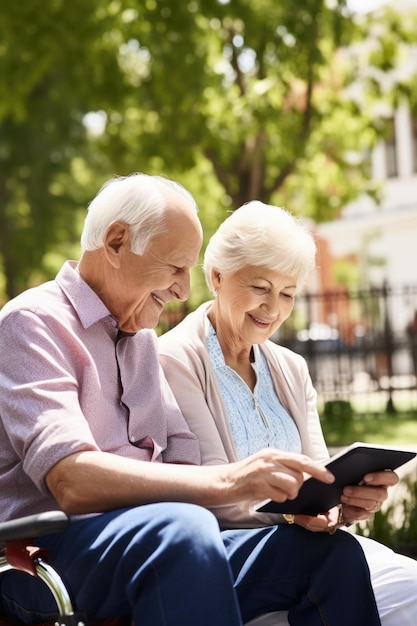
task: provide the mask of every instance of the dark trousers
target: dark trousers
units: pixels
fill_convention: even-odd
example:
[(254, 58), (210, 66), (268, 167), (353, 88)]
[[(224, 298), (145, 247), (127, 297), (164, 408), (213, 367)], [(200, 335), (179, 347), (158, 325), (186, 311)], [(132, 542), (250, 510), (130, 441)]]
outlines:
[[(220, 531), (215, 517), (204, 508), (182, 503), (161, 503), (114, 511), (74, 522), (64, 533), (45, 537), (38, 543), (48, 548), (51, 564), (55, 566), (70, 589), (77, 610), (88, 614), (91, 619), (105, 619), (125, 615), (132, 618), (136, 626), (239, 626), (256, 616), (270, 611), (284, 609), (289, 610), (289, 622), (295, 626), (378, 626), (380, 622), (370, 582), (368, 568), (360, 544), (347, 533), (338, 532), (334, 535), (309, 532), (295, 526), (282, 526), (251, 530)], [(7, 572), (1, 578), (0, 588), (4, 606), (9, 613), (27, 622), (45, 621), (53, 616), (55, 608), (47, 590), (39, 580), (19, 572)]]
[(370, 580), (369, 569), (362, 550), (353, 536), (340, 530), (333, 535), (326, 533), (313, 533), (295, 525), (280, 525), (261, 529), (223, 531), (223, 538), (233, 572), (238, 599), (245, 622), (263, 613), (280, 610), (289, 610), (288, 621), (293, 626), (367, 626), (380, 624), (379, 618)]

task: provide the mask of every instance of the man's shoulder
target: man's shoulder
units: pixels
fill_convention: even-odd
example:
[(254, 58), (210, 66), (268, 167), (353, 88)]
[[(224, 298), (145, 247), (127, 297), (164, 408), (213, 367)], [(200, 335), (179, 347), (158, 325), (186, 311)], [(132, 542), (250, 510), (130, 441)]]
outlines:
[(33, 287), (24, 291), (10, 300), (1, 308), (0, 315), (0, 320), (4, 319), (9, 315), (16, 312), (23, 311), (41, 312), (43, 310), (48, 311), (52, 300), (57, 300), (59, 296), (60, 291), (54, 280), (51, 280), (35, 287)]

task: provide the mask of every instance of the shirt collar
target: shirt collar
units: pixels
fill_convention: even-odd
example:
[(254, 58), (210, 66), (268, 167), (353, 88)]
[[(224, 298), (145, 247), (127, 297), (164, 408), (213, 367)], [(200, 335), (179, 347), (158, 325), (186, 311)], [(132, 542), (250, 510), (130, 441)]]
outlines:
[(117, 322), (100, 298), (78, 273), (76, 261), (66, 261), (56, 277), (56, 281), (73, 306), (84, 328), (88, 328), (97, 322), (106, 318), (110, 318)]
[[(214, 369), (222, 367), (227, 367), (221, 347), (217, 337), (216, 331), (211, 323), (207, 313), (205, 315), (205, 333), (208, 352), (212, 362)], [(252, 363), (252, 366), (257, 374), (260, 366), (261, 353), (259, 345), (255, 344), (252, 346), (254, 359)]]

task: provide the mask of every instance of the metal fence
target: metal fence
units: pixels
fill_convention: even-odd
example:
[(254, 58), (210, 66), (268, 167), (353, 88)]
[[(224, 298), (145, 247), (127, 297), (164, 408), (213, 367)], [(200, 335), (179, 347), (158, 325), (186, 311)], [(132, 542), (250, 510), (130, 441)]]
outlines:
[[(384, 286), (351, 292), (343, 291), (298, 295), (293, 313), (283, 325), (273, 340), (303, 355), (307, 360), (314, 385), (318, 393), (319, 407), (321, 411), (325, 403), (339, 400), (350, 402), (355, 412), (360, 413), (387, 412), (412, 412), (417, 416), (417, 283), (413, 285)], [(163, 312), (158, 332), (164, 332), (178, 323), (188, 312), (187, 302), (182, 302)]]
[(413, 412), (417, 415), (417, 289), (417, 285), (386, 286), (351, 292), (344, 291), (299, 295), (294, 312), (281, 328), (274, 340), (302, 354), (307, 360), (314, 385), (319, 395), (319, 404), (334, 400), (348, 400), (358, 413), (385, 411)]

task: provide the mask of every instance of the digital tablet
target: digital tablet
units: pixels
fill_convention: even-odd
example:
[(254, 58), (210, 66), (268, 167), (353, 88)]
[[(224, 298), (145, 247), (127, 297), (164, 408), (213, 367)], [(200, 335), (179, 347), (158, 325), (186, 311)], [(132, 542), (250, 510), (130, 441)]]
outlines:
[(302, 486), (296, 498), (280, 503), (269, 500), (261, 503), (255, 507), (255, 511), (275, 513), (304, 514), (314, 516), (320, 513), (324, 513), (341, 502), (340, 498), (344, 487), (350, 485), (358, 485), (366, 474), (379, 471), (393, 470), (416, 457), (417, 452), (409, 450), (393, 448), (360, 442), (356, 442), (331, 458), (325, 465), (334, 475), (336, 480), (331, 484), (326, 484), (312, 477), (308, 478)]

